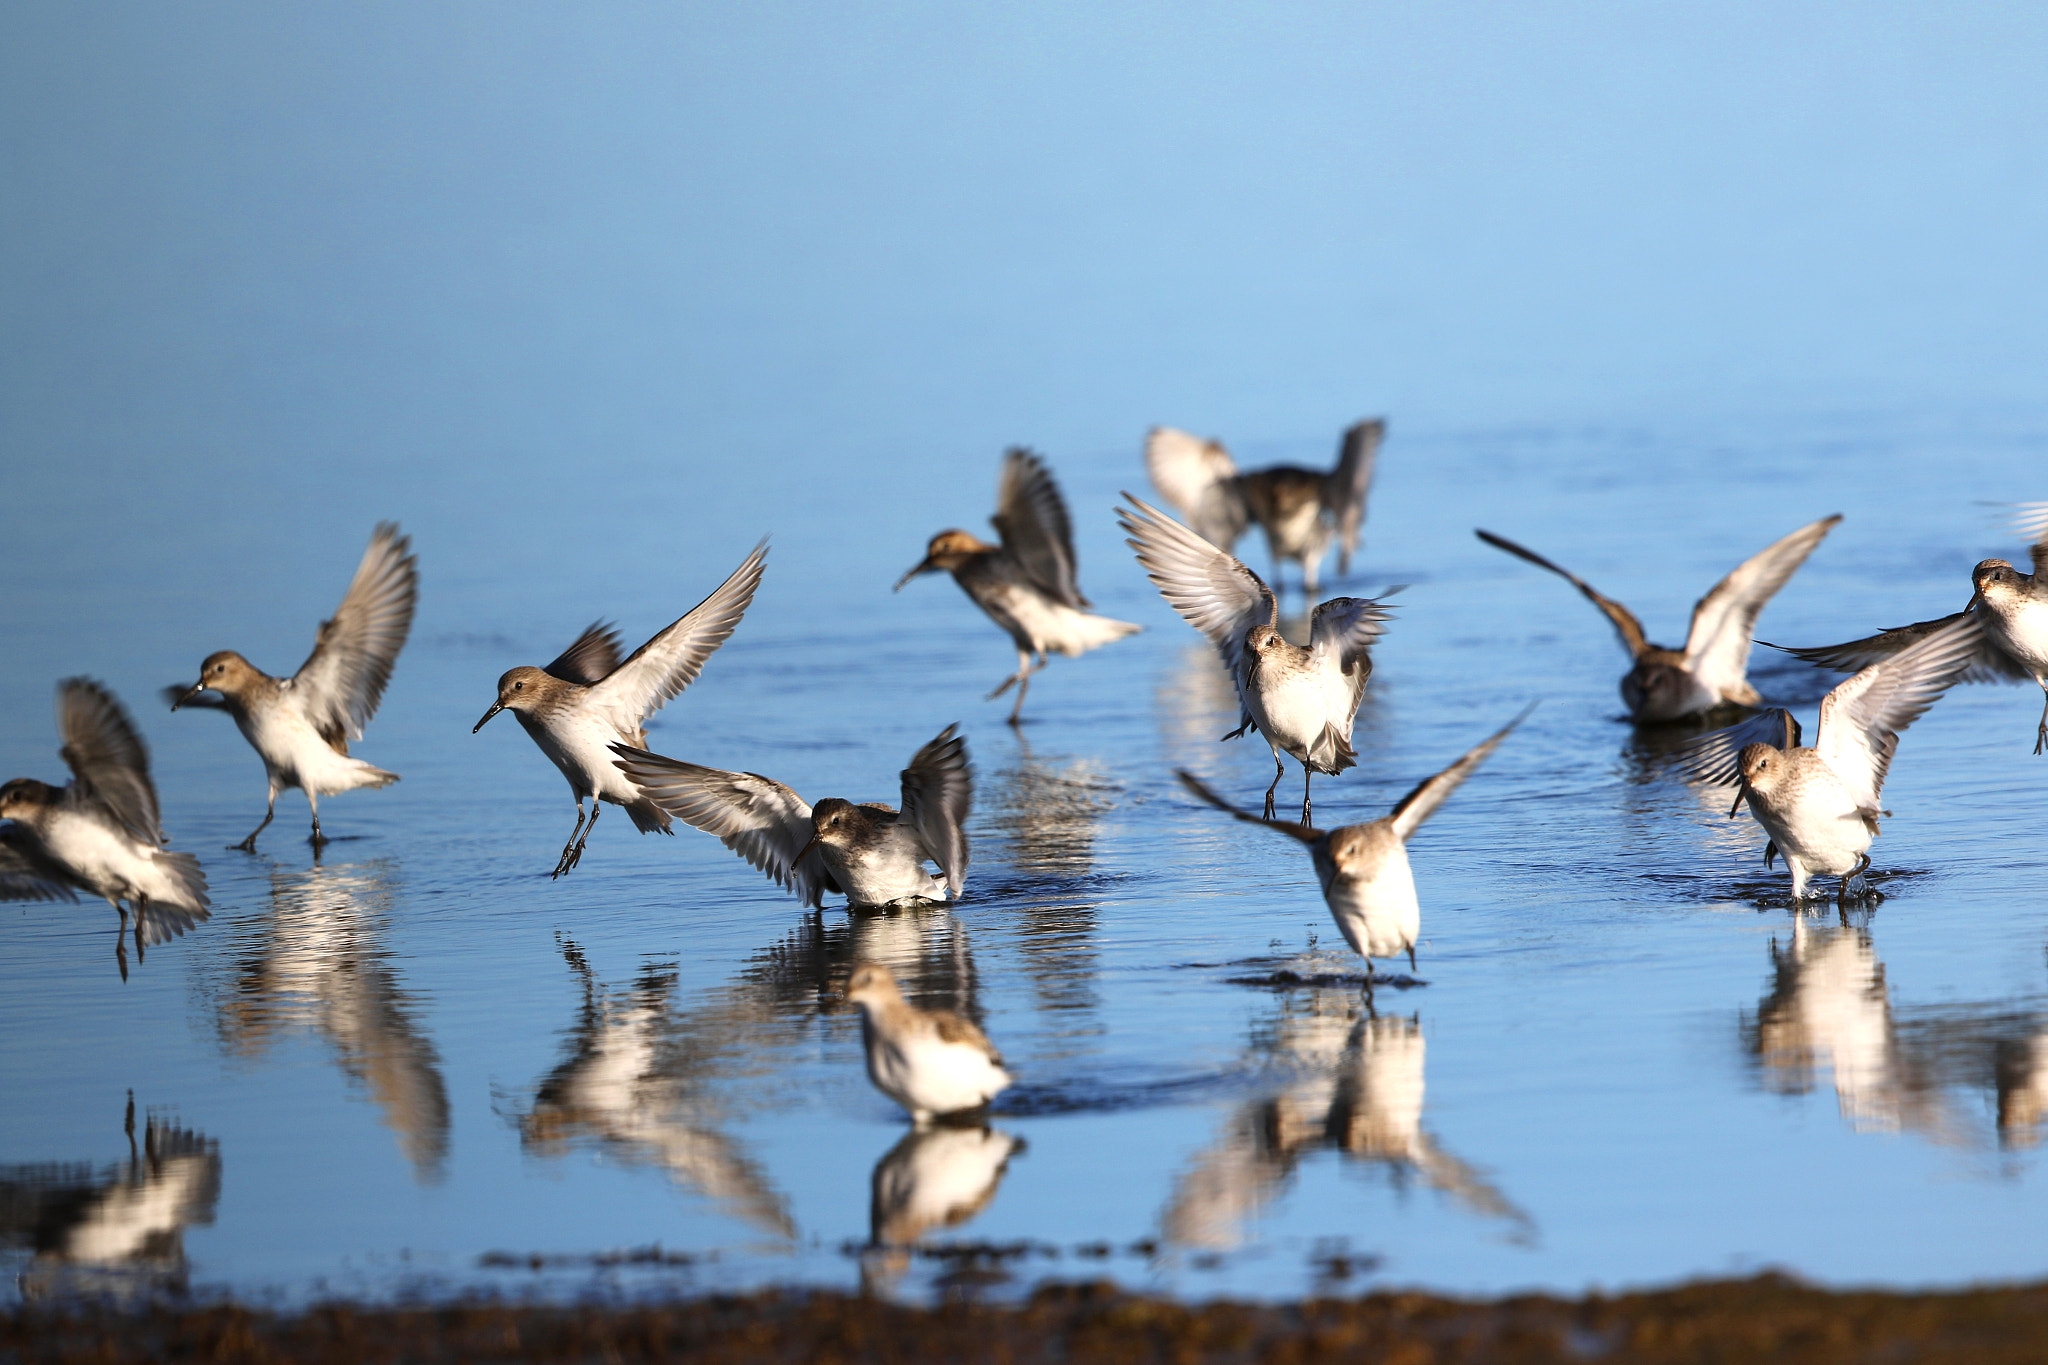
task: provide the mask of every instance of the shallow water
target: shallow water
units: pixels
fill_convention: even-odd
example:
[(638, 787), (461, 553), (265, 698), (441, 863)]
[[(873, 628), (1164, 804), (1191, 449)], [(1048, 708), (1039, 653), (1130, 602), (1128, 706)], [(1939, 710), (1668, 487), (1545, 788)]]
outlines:
[[(1956, 609), (1977, 558), (2023, 552), (1988, 501), (2039, 498), (2045, 430), (2031, 415), (1918, 421), (1843, 413), (1645, 425), (1403, 431), (1387, 441), (1354, 592), (1407, 583), (1358, 724), (1359, 768), (1316, 786), (1320, 822), (1370, 818), (1532, 700), (1543, 705), (1413, 841), (1424, 919), (1417, 985), (1380, 988), (1371, 1020), (1299, 848), (1194, 805), (1171, 778), (1185, 764), (1249, 804), (1272, 772), (1262, 746), (1215, 741), (1235, 721), (1215, 656), (1145, 583), (1109, 519), (1116, 489), (1143, 487), (1136, 445), (1049, 455), (1076, 513), (1084, 590), (1146, 633), (1039, 674), (1019, 731), (981, 694), (1011, 666), (1007, 643), (942, 576), (887, 590), (942, 524), (980, 525), (993, 493), (995, 450), (891, 468), (859, 491), (832, 484), (827, 455), (777, 471), (783, 498), (754, 491), (755, 471), (694, 462), (602, 470), (630, 501), (517, 461), (492, 470), (374, 465), (332, 498), (319, 470), (217, 455), (179, 468), (26, 468), (22, 504), (47, 509), (0, 549), (11, 591), (0, 773), (60, 777), (48, 698), (58, 676), (91, 672), (122, 695), (150, 739), (172, 841), (204, 859), (214, 919), (118, 974), (111, 910), (10, 903), (0, 975), (0, 1228), (10, 1297), (190, 1287), (293, 1300), (330, 1293), (655, 1291), (793, 1281), (921, 1292), (1093, 1274), (1187, 1295), (1413, 1283), (1454, 1291), (1631, 1284), (1774, 1265), (1833, 1282), (1917, 1285), (2042, 1274), (2048, 1007), (2031, 690), (1958, 688), (1907, 734), (1891, 775), (1875, 909), (1795, 913), (1753, 826), (1621, 721), (1612, 631), (1566, 584), (1476, 542), (1478, 524), (1545, 551), (1637, 609), (1654, 639), (1676, 640), (1692, 600), (1741, 557), (1815, 515), (1848, 515), (1761, 620), (1764, 639), (1812, 643)], [(901, 762), (946, 722), (962, 721), (978, 772), (969, 894), (956, 906), (879, 915), (811, 914), (703, 834), (639, 837), (612, 811), (574, 874), (547, 879), (573, 814), (559, 775), (507, 720), (470, 734), (505, 666), (543, 662), (599, 614), (636, 643), (709, 592), (763, 531), (775, 536), (764, 587), (738, 633), (650, 732), (656, 750), (781, 778), (806, 795), (892, 800)], [(382, 711), (356, 751), (406, 780), (325, 804), (332, 844), (314, 860), (294, 792), (253, 856), (223, 850), (261, 815), (261, 767), (221, 715), (167, 713), (153, 693), (223, 646), (288, 672), (333, 604), (377, 514), (401, 518), (422, 556), (423, 604)], [(980, 1019), (1020, 1076), (987, 1130), (916, 1134), (861, 1073), (858, 1020), (834, 996), (856, 957), (890, 962), (918, 998)], [(1757, 650), (1759, 685), (1808, 717), (1826, 680)], [(1245, 442), (1251, 459), (1323, 459), (1323, 449)]]

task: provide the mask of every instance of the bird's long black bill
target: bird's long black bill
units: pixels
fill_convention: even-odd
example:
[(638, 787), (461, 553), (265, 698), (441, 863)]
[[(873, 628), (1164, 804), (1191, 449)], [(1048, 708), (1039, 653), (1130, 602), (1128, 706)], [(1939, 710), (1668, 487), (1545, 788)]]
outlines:
[(494, 703), (486, 712), (473, 728), (472, 734), (478, 733), (488, 721), (505, 709), (502, 703)]
[(902, 587), (913, 579), (926, 573), (933, 571), (936, 567), (928, 557), (912, 568), (896, 581), (892, 588), (892, 592), (899, 591)]
[(206, 689), (206, 684), (202, 681), (193, 685), (171, 703), (170, 710), (175, 711), (185, 704), (191, 701)]

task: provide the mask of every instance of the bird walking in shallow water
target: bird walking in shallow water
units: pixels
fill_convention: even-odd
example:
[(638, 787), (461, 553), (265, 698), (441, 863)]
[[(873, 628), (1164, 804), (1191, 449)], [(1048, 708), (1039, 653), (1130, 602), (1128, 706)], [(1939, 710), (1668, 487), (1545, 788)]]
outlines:
[(965, 593), (1012, 638), (1018, 653), (1018, 670), (987, 695), (992, 701), (1014, 686), (1017, 694), (1009, 722), (1018, 723), (1032, 671), (1045, 666), (1048, 651), (1074, 657), (1139, 631), (1142, 627), (1090, 613), (1090, 603), (1079, 591), (1070, 520), (1062, 497), (1042, 459), (1028, 450), (1014, 447), (1004, 456), (994, 523), (1002, 543), (990, 546), (960, 528), (942, 531), (930, 539), (925, 557), (894, 584), (894, 592), (922, 573), (948, 570)]
[(1314, 608), (1308, 648), (1292, 645), (1278, 630), (1278, 598), (1251, 569), (1163, 513), (1126, 493), (1132, 507), (1117, 512), (1139, 561), (1169, 604), (1218, 647), (1242, 708), (1240, 727), (1222, 738), (1234, 738), (1255, 727), (1274, 753), (1277, 773), (1266, 793), (1265, 817), (1273, 817), (1277, 785), (1284, 774), (1283, 751), (1301, 763), (1305, 772), (1301, 824), (1311, 820), (1309, 785), (1312, 773), (1338, 774), (1356, 765), (1351, 731), (1372, 667), (1367, 648), (1382, 634), (1390, 615), (1379, 600), (1335, 597)]
[(1979, 655), (1981, 618), (1966, 612), (1927, 633), (1917, 642), (1846, 679), (1822, 699), (1815, 745), (1799, 748), (1800, 729), (1789, 712), (1777, 707), (1693, 741), (1688, 747), (1695, 775), (1739, 789), (1730, 819), (1745, 801), (1768, 835), (1766, 865), (1782, 853), (1791, 876), (1793, 900), (1804, 899), (1809, 878), (1817, 873), (1840, 877), (1839, 903), (1846, 904), (1854, 881), (1871, 863), (1867, 851), (1879, 831), (1880, 793), (1901, 732), (1967, 671)]
[(1252, 520), (1262, 527), (1272, 559), (1275, 588), (1281, 588), (1281, 565), (1289, 559), (1300, 566), (1307, 595), (1317, 592), (1321, 564), (1333, 540), (1339, 547), (1339, 576), (1347, 574), (1358, 545), (1377, 453), (1386, 428), (1383, 418), (1358, 421), (1343, 434), (1335, 467), (1326, 472), (1284, 465), (1240, 474), (1224, 445), (1174, 428), (1156, 427), (1147, 436), (1145, 455), (1148, 473), (1155, 487), (1198, 534), (1219, 548), (1229, 552)]
[(1784, 651), (1809, 662), (1844, 671), (1861, 669), (1893, 655), (1962, 616), (1976, 616), (1982, 623), (1977, 655), (1959, 681), (1970, 682), (2032, 679), (2044, 692), (2044, 709), (2037, 727), (2036, 756), (2048, 750), (2048, 503), (2024, 506), (2018, 525), (2031, 539), (2032, 574), (2022, 573), (2004, 559), (1986, 559), (1972, 569), (1973, 595), (1962, 611), (1951, 616), (1883, 631), (1875, 636), (1838, 645)]
[(1740, 564), (1696, 603), (1684, 648), (1676, 650), (1650, 643), (1638, 619), (1621, 603), (1603, 595), (1575, 575), (1518, 544), (1482, 529), (1474, 532), (1482, 541), (1567, 579), (1611, 620), (1634, 663), (1619, 685), (1632, 720), (1641, 723), (1672, 721), (1727, 705), (1754, 707), (1763, 703), (1746, 678), (1752, 631), (1762, 609), (1842, 517), (1834, 515), (1800, 527)]
[(909, 1111), (917, 1127), (926, 1127), (934, 1117), (978, 1110), (1013, 1082), (994, 1046), (972, 1021), (951, 1011), (919, 1009), (905, 1001), (889, 968), (874, 962), (857, 965), (849, 980), (845, 997), (861, 1011), (867, 1073), (874, 1086)]
[(1198, 798), (1240, 820), (1267, 826), (1308, 846), (1331, 916), (1348, 944), (1366, 960), (1365, 997), (1372, 1001), (1372, 958), (1407, 954), (1413, 971), (1421, 915), (1405, 843), (1422, 824), (1528, 715), (1533, 705), (1450, 766), (1414, 787), (1385, 818), (1323, 832), (1307, 824), (1279, 821), (1238, 810), (1185, 770), (1178, 771), (1181, 781)]
[[(63, 739), (62, 756), (74, 777), (61, 788), (30, 779), (15, 779), (0, 787), (0, 818), (13, 822), (0, 828), (0, 899), (75, 901), (77, 889), (104, 897), (120, 913), (122, 931), (128, 930), (128, 904), (135, 912), (133, 935), (139, 957), (147, 945), (171, 939), (210, 917), (206, 880), (194, 855), (167, 851), (145, 745), (118, 700), (97, 681), (71, 677), (58, 685), (58, 724)], [(124, 977), (126, 956), (116, 940)]]
[[(764, 540), (714, 593), (620, 662), (617, 633), (601, 621), (590, 626), (559, 657), (545, 667), (518, 666), (505, 672), (498, 681), (497, 699), (474, 726), (474, 734), (501, 711), (511, 711), (535, 743), (566, 777), (576, 802), (576, 823), (550, 877), (557, 878), (577, 865), (605, 801), (623, 807), (641, 832), (672, 833), (668, 813), (625, 778), (614, 762), (611, 745), (645, 746), (645, 721), (698, 678), (706, 660), (728, 639), (744, 615), (761, 580), (767, 547)], [(592, 802), (586, 824), (584, 799)]]
[[(901, 774), (901, 809), (828, 797), (812, 807), (788, 786), (758, 774), (720, 770), (687, 763), (623, 744), (612, 745), (618, 769), (665, 812), (716, 838), (814, 909), (827, 891), (847, 895), (849, 908), (953, 899), (963, 892), (969, 857), (965, 826), (972, 804), (972, 771), (964, 741), (950, 725), (916, 753)], [(927, 860), (941, 868), (937, 877), (924, 870)]]
[(378, 706), (412, 622), (419, 587), (416, 558), (395, 523), (379, 523), (335, 616), (321, 624), (313, 651), (292, 677), (279, 679), (261, 672), (234, 650), (214, 653), (203, 662), (198, 683), (164, 690), (173, 710), (191, 706), (225, 709), (264, 762), (269, 785), (266, 818), (236, 848), (253, 853), (257, 836), (272, 822), (277, 794), (295, 786), (306, 793), (312, 818), (310, 841), (316, 849), (327, 842), (319, 822), (317, 798), (365, 787), (384, 787), (400, 777), (348, 754), (348, 741), (361, 739)]

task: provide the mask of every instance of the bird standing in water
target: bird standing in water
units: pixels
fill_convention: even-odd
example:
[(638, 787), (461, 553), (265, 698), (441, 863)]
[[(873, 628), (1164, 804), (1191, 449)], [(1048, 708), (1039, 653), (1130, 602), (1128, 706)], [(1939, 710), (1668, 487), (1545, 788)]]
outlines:
[(1306, 595), (1317, 592), (1321, 564), (1333, 539), (1339, 547), (1339, 576), (1347, 574), (1359, 542), (1377, 451), (1386, 431), (1383, 418), (1358, 421), (1343, 434), (1336, 465), (1327, 472), (1282, 465), (1241, 474), (1222, 443), (1163, 426), (1149, 432), (1144, 450), (1148, 474), (1164, 499), (1182, 513), (1193, 530), (1218, 548), (1230, 552), (1251, 521), (1261, 525), (1272, 558), (1275, 588), (1282, 586), (1281, 566), (1290, 559), (1301, 567)]
[[(576, 801), (577, 821), (550, 877), (557, 878), (577, 865), (605, 801), (623, 806), (640, 832), (671, 832), (669, 816), (618, 771), (610, 745), (645, 746), (645, 720), (697, 679), (706, 660), (728, 639), (747, 609), (761, 579), (767, 547), (763, 541), (718, 589), (620, 663), (617, 633), (601, 622), (590, 625), (566, 651), (543, 669), (523, 665), (506, 671), (499, 680), (497, 699), (474, 726), (473, 735), (501, 711), (511, 711), (536, 744), (566, 777)], [(584, 799), (592, 801), (586, 824)]]
[(1139, 631), (1142, 627), (1090, 613), (1090, 603), (1079, 591), (1070, 520), (1062, 497), (1042, 459), (1028, 450), (1014, 447), (1004, 456), (994, 523), (1002, 543), (991, 546), (962, 529), (947, 529), (932, 537), (923, 560), (897, 580), (893, 592), (924, 573), (948, 570), (965, 593), (1012, 638), (1018, 653), (1018, 670), (987, 695), (992, 701), (1014, 686), (1018, 692), (1009, 721), (1017, 724), (1033, 670), (1044, 667), (1048, 651), (1075, 657)]
[(1350, 734), (1372, 667), (1367, 648), (1381, 635), (1391, 614), (1376, 599), (1333, 598), (1314, 608), (1308, 648), (1292, 645), (1278, 630), (1278, 598), (1252, 570), (1163, 513), (1126, 493), (1133, 509), (1117, 510), (1130, 545), (1167, 602), (1218, 647), (1242, 708), (1240, 727), (1222, 738), (1235, 738), (1255, 727), (1273, 751), (1277, 772), (1266, 793), (1264, 816), (1272, 819), (1278, 782), (1284, 774), (1283, 751), (1301, 763), (1305, 772), (1301, 824), (1310, 821), (1309, 782), (1313, 773), (1338, 774), (1356, 765)]
[(995, 1047), (972, 1021), (951, 1011), (919, 1009), (905, 1001), (890, 970), (877, 962), (857, 965), (849, 980), (845, 997), (861, 1010), (867, 1073), (874, 1086), (909, 1111), (917, 1127), (926, 1127), (934, 1117), (980, 1109), (1013, 1081)]
[(203, 661), (198, 683), (164, 690), (173, 710), (191, 706), (225, 709), (264, 762), (269, 785), (266, 818), (236, 848), (253, 854), (257, 836), (272, 822), (277, 794), (295, 786), (306, 793), (313, 822), (309, 840), (316, 849), (328, 842), (319, 823), (317, 797), (397, 782), (399, 776), (348, 754), (348, 741), (361, 739), (378, 706), (412, 622), (418, 591), (417, 560), (395, 523), (379, 523), (335, 616), (321, 624), (313, 651), (293, 677), (280, 679), (261, 672), (235, 651), (219, 651)]

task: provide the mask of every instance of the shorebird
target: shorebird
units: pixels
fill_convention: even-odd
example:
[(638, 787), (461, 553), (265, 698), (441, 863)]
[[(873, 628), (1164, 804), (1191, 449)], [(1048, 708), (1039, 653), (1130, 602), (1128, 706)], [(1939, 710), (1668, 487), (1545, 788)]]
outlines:
[(2044, 709), (2037, 727), (2036, 755), (2048, 750), (2048, 503), (2024, 505), (2017, 526), (2030, 539), (2032, 574), (2021, 573), (2006, 559), (1986, 559), (1972, 569), (1973, 595), (1962, 611), (1950, 616), (1892, 629), (1867, 638), (1833, 646), (1787, 649), (1795, 657), (1839, 671), (1858, 670), (1891, 656), (1960, 617), (1971, 616), (1983, 621), (1977, 655), (1959, 682), (2032, 680), (2044, 690)]
[[(672, 833), (670, 819), (659, 805), (625, 779), (615, 765), (610, 745), (645, 746), (645, 721), (697, 679), (706, 660), (728, 639), (747, 609), (761, 579), (767, 546), (764, 540), (715, 591), (620, 663), (618, 634), (602, 621), (590, 625), (560, 656), (543, 668), (517, 666), (500, 675), (496, 700), (473, 727), (473, 735), (501, 711), (511, 711), (535, 743), (566, 777), (575, 799), (577, 820), (550, 877), (557, 878), (577, 865), (605, 801), (623, 807), (641, 832)], [(586, 825), (584, 799), (592, 801)]]
[(1372, 1001), (1372, 959), (1406, 952), (1413, 971), (1421, 916), (1406, 848), (1407, 839), (1534, 709), (1533, 705), (1443, 771), (1421, 782), (1398, 802), (1387, 817), (1323, 832), (1304, 822), (1280, 821), (1238, 810), (1185, 770), (1178, 770), (1179, 779), (1196, 797), (1244, 822), (1264, 825), (1307, 845), (1332, 918), (1348, 944), (1366, 960), (1364, 994), (1369, 1008)]
[(418, 579), (416, 558), (395, 523), (379, 523), (335, 616), (321, 624), (312, 653), (291, 678), (278, 679), (261, 672), (235, 651), (219, 651), (204, 659), (197, 683), (164, 689), (173, 711), (189, 706), (225, 709), (264, 762), (269, 785), (266, 818), (235, 848), (253, 853), (257, 836), (273, 821), (278, 793), (294, 786), (306, 792), (312, 816), (311, 842), (316, 849), (327, 842), (318, 819), (317, 798), (365, 787), (384, 787), (400, 777), (348, 754), (348, 741), (359, 740), (376, 711), (410, 627), (416, 603)]
[(915, 577), (938, 570), (949, 571), (969, 598), (1010, 635), (1018, 653), (1018, 670), (990, 692), (985, 700), (995, 700), (1015, 685), (1017, 695), (1009, 721), (1017, 724), (1033, 670), (1046, 666), (1048, 651), (1074, 657), (1139, 631), (1142, 627), (1090, 613), (1090, 602), (1079, 592), (1071, 526), (1066, 506), (1043, 460), (1028, 450), (1014, 447), (1004, 455), (994, 522), (1001, 544), (989, 545), (962, 529), (947, 529), (930, 538), (925, 558), (896, 581), (895, 592)]
[(1838, 902), (1846, 905), (1854, 881), (1871, 863), (1867, 850), (1879, 831), (1880, 793), (1901, 732), (1965, 672), (1979, 655), (1981, 616), (1966, 612), (1836, 686), (1821, 702), (1815, 745), (1799, 748), (1800, 729), (1789, 711), (1773, 707), (1737, 724), (1706, 734), (1689, 744), (1691, 771), (1710, 782), (1739, 787), (1729, 819), (1746, 803), (1767, 834), (1766, 866), (1782, 853), (1791, 876), (1793, 900), (1804, 899), (1809, 878), (1818, 873), (1841, 878)]
[(1560, 566), (1511, 541), (1482, 529), (1474, 532), (1482, 541), (1564, 577), (1611, 620), (1634, 663), (1619, 685), (1632, 720), (1641, 723), (1672, 721), (1727, 705), (1755, 707), (1763, 703), (1745, 676), (1756, 616), (1841, 518), (1836, 514), (1805, 525), (1750, 557), (1713, 587), (1694, 607), (1685, 647), (1676, 650), (1650, 643), (1634, 613)]
[(905, 1001), (890, 970), (878, 963), (856, 965), (846, 988), (846, 999), (861, 1010), (867, 1073), (874, 1086), (909, 1111), (916, 1126), (926, 1127), (934, 1117), (981, 1109), (1013, 1082), (994, 1046), (972, 1021), (952, 1011), (919, 1009)]
[(1240, 474), (1224, 445), (1174, 428), (1156, 427), (1147, 436), (1145, 454), (1148, 475), (1164, 499), (1182, 513), (1194, 530), (1216, 547), (1229, 552), (1252, 520), (1262, 527), (1272, 559), (1276, 586), (1281, 583), (1283, 561), (1292, 560), (1300, 566), (1307, 595), (1317, 592), (1320, 566), (1333, 539), (1339, 546), (1339, 574), (1346, 574), (1358, 543), (1377, 452), (1386, 428), (1383, 418), (1358, 421), (1343, 433), (1336, 465), (1326, 472), (1284, 465)]
[(1273, 818), (1277, 785), (1284, 772), (1283, 751), (1303, 764), (1304, 784), (1301, 824), (1310, 820), (1309, 782), (1313, 773), (1338, 774), (1356, 765), (1350, 732), (1372, 668), (1368, 648), (1382, 633), (1390, 615), (1381, 602), (1367, 598), (1335, 597), (1314, 608), (1307, 649), (1288, 642), (1278, 630), (1278, 598), (1248, 566), (1127, 492), (1134, 510), (1118, 508), (1118, 517), (1142, 566), (1170, 605), (1218, 647), (1241, 704), (1240, 726), (1222, 738), (1235, 738), (1255, 727), (1274, 753), (1276, 774), (1266, 793), (1264, 815)]
[[(962, 893), (969, 860), (965, 824), (972, 802), (972, 773), (964, 741), (951, 724), (916, 753), (901, 774), (901, 809), (828, 797), (811, 807), (791, 788), (759, 774), (719, 770), (675, 760), (624, 744), (612, 744), (618, 770), (664, 812), (715, 837), (812, 908), (821, 907), (825, 892), (846, 894), (849, 907), (882, 906), (957, 898)], [(927, 859), (942, 869), (938, 877), (924, 870)]]
[[(167, 851), (146, 747), (117, 699), (98, 682), (76, 676), (58, 684), (58, 727), (64, 743), (60, 752), (74, 779), (61, 788), (23, 777), (0, 785), (0, 817), (13, 823), (0, 827), (0, 899), (76, 902), (78, 889), (100, 896), (120, 912), (122, 932), (128, 930), (128, 904), (136, 912), (133, 934), (139, 958), (146, 946), (171, 939), (210, 917), (206, 880), (194, 855)], [(116, 943), (125, 978), (125, 949)]]

